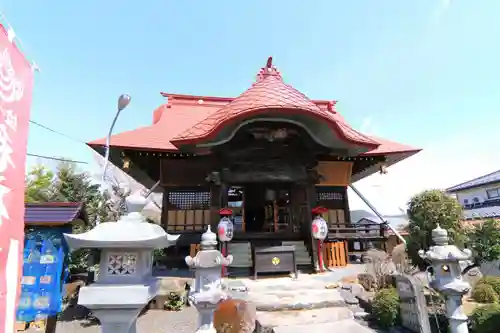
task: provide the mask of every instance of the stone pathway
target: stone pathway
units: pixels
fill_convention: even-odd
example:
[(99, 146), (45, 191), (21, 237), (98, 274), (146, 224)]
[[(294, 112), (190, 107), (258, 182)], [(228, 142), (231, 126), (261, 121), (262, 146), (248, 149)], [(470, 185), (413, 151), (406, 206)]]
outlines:
[(358, 323), (353, 320), (347, 320), (343, 320), (332, 322), (326, 323), (301, 325), (289, 326), (280, 326), (274, 328), (274, 333), (302, 333), (306, 332), (323, 333), (341, 332), (356, 333), (373, 333), (377, 331), (369, 328), (362, 325)]
[[(150, 310), (138, 319), (137, 332), (140, 333), (192, 333), (196, 332), (197, 312), (194, 308), (186, 308), (178, 312), (171, 312), (159, 310)], [(100, 326), (98, 325), (87, 326), (85, 321), (70, 321), (66, 322), (62, 321), (57, 323), (56, 333), (100, 333)], [(27, 333), (39, 333), (44, 331), (38, 331), (34, 329), (30, 329), (24, 332)]]
[(337, 284), (344, 278), (364, 272), (364, 265), (352, 265), (345, 268), (321, 274), (311, 275), (303, 274), (296, 280), (290, 277), (253, 280), (249, 279), (229, 280), (228, 285), (233, 297), (244, 299), (255, 304), (257, 308), (257, 319), (262, 326), (274, 328), (275, 333), (289, 333), (309, 331), (317, 333), (328, 332), (341, 328), (348, 330), (352, 333), (369, 333), (375, 331), (358, 323), (355, 319), (355, 313), (358, 318), (363, 317), (364, 313), (358, 306), (358, 301), (355, 296), (359, 291), (356, 284), (334, 289), (326, 289), (325, 286), (332, 284)]

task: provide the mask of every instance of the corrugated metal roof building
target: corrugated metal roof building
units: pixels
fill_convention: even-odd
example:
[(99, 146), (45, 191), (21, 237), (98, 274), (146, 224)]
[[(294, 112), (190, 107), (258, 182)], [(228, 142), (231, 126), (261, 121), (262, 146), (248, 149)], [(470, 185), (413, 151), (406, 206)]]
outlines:
[(25, 203), (25, 225), (63, 225), (71, 223), (75, 220), (81, 220), (88, 224), (88, 218), (84, 208), (84, 204), (75, 202), (49, 202), (47, 203)]

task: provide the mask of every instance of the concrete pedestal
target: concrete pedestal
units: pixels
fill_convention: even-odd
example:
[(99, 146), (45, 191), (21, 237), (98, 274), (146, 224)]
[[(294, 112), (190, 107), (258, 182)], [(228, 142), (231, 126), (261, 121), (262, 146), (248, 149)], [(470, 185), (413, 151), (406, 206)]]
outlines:
[(140, 312), (140, 310), (134, 309), (129, 310), (120, 308), (121, 309), (108, 309), (92, 310), (92, 312), (99, 320), (101, 324), (101, 333), (137, 333), (136, 323), (136, 319)]

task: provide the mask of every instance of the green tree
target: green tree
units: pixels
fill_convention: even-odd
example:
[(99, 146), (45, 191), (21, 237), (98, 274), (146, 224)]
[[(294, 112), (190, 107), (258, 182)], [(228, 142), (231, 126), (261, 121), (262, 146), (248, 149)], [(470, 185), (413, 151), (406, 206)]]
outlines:
[(25, 202), (33, 203), (40, 202), (45, 202), (49, 201), (52, 195), (50, 192), (52, 183), (54, 179), (54, 173), (50, 170), (43, 166), (34, 166), (28, 173), (25, 180), (26, 185), (25, 192)]
[[(42, 166), (36, 166), (28, 172), (26, 179), (25, 196), (26, 201), (31, 202), (84, 202), (89, 224), (83, 232), (93, 227), (97, 221), (107, 221), (114, 220), (120, 216), (123, 212), (123, 200), (127, 192), (116, 187), (112, 187), (113, 194), (108, 191), (101, 192), (100, 185), (95, 183), (91, 174), (79, 171), (75, 165), (70, 163), (62, 162), (57, 167), (55, 173)], [(83, 270), (88, 269), (89, 251), (85, 250), (79, 250), (71, 252), (69, 260), (69, 265), (71, 270)], [(112, 195), (119, 199), (111, 200)]]
[(51, 184), (51, 194), (50, 201), (57, 202), (83, 202), (89, 219), (89, 227), (93, 227), (98, 220), (101, 221), (106, 220), (108, 216), (108, 194), (100, 192), (100, 185), (93, 182), (93, 177), (87, 172), (80, 172), (74, 164), (62, 162), (57, 167), (54, 180)]
[(494, 261), (500, 259), (500, 222), (493, 219), (489, 219), (476, 226), (470, 228), (469, 232), (467, 233), (468, 237), (467, 245), (472, 251), (474, 256), (472, 265), (465, 268), (464, 273), (475, 267), (479, 267), (482, 263)]
[(461, 223), (463, 211), (461, 206), (457, 200), (453, 197), (440, 190), (427, 190), (412, 197), (409, 202), (407, 214), (410, 220), (408, 228), (409, 230), (408, 254), (413, 263), (421, 267), (426, 265), (418, 255), (420, 249), (426, 250), (433, 244), (432, 237), (432, 230), (439, 224), (441, 228), (446, 229), (450, 237), (450, 243), (460, 246), (464, 246), (466, 239), (466, 233)]

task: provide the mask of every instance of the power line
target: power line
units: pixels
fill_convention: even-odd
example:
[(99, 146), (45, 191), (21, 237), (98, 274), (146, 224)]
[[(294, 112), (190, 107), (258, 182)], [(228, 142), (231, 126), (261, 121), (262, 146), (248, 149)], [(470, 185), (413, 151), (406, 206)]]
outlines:
[[(79, 143), (86, 144), (83, 141), (66, 134), (47, 126), (33, 120), (29, 120), (30, 123), (39, 127), (46, 130), (64, 137), (72, 141), (74, 141)], [(52, 160), (64, 162), (74, 163), (81, 164), (88, 164), (88, 162), (73, 160), (62, 158), (57, 157), (53, 157), (42, 155), (29, 153), (26, 155), (30, 156), (35, 157)]]
[(47, 126), (33, 120), (29, 120), (29, 122), (39, 127), (56, 134), (66, 137), (66, 138), (76, 142), (86, 144), (83, 141), (68, 135), (57, 130), (51, 128)]
[(36, 157), (46, 159), (54, 160), (64, 162), (74, 163), (79, 164), (88, 164), (88, 162), (73, 160), (61, 158), (47, 156), (35, 154), (29, 153), (27, 153), (27, 156)]

